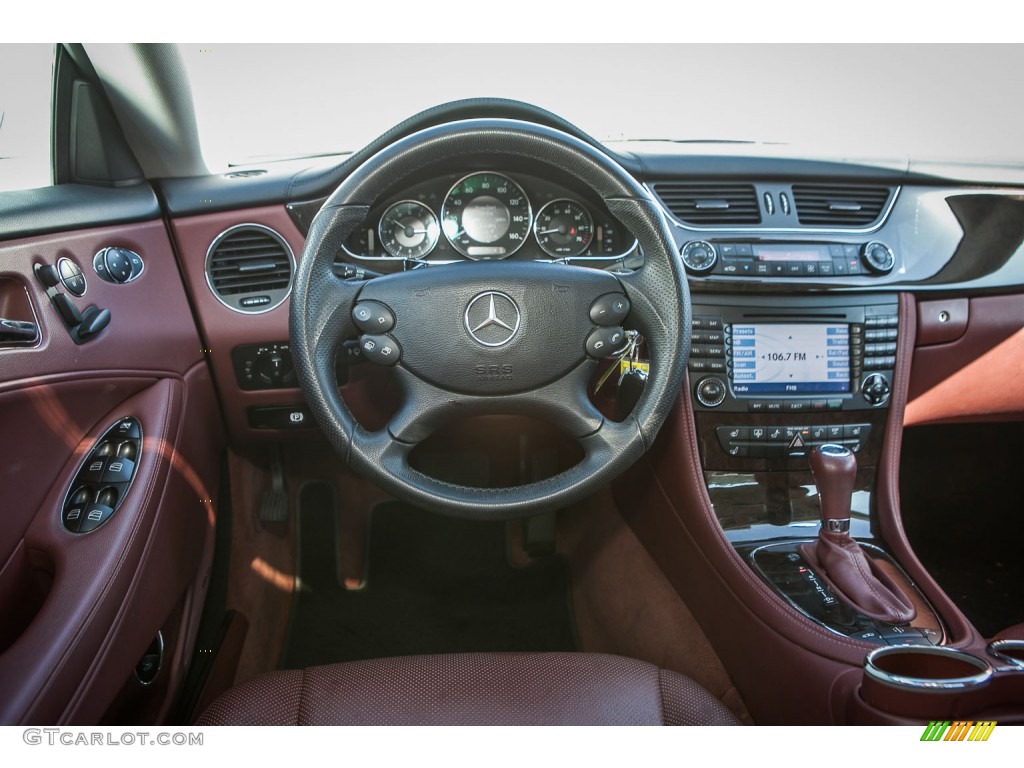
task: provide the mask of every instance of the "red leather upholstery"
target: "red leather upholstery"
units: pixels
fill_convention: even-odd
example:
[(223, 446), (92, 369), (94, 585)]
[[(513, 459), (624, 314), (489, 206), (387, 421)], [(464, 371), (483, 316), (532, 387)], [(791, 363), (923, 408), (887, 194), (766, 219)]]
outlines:
[(370, 660), (265, 674), (232, 689), (216, 700), (198, 720), (196, 725), (736, 725), (739, 721), (714, 697), (691, 679), (638, 660), (602, 654), (570, 653), (483, 653), (404, 657)]

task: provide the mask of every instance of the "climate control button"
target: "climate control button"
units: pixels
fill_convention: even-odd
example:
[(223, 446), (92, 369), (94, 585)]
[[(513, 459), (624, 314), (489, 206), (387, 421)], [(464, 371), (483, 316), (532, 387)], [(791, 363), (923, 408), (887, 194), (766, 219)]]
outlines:
[(718, 255), (713, 245), (706, 241), (690, 241), (683, 246), (680, 252), (681, 258), (687, 270), (696, 275), (703, 275), (712, 271), (718, 260)]

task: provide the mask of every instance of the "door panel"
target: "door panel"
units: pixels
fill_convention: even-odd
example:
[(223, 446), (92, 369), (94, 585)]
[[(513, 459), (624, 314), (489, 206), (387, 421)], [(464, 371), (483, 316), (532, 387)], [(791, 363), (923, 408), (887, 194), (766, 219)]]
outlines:
[[(0, 621), (7, 630), (0, 639), (0, 724), (98, 723), (158, 630), (172, 624), (180, 630), (170, 647), (191, 647), (211, 557), (223, 429), (210, 373), (165, 226), (157, 220), (45, 235), (0, 243), (0, 284), (17, 286), (40, 326), (38, 342), (25, 346), (0, 345), (0, 534)], [(61, 521), (61, 511), (72, 480), (105, 429), (127, 415), (141, 422), (143, 438), (134, 479), (110, 520), (89, 534), (70, 533)], [(73, 260), (86, 276), (86, 295), (75, 299), (61, 283), (57, 287), (81, 311), (94, 304), (111, 312), (111, 323), (94, 339), (77, 345), (33, 270), (38, 263), (54, 264), (60, 257)], [(127, 284), (104, 282), (93, 268), (93, 255), (108, 245), (132, 249), (146, 264), (138, 278)], [(168, 699), (177, 692), (185, 669), (174, 663), (166, 689)], [(87, 221), (86, 212), (55, 212), (54, 221)], [(189, 615), (179, 618), (180, 606), (189, 606)]]

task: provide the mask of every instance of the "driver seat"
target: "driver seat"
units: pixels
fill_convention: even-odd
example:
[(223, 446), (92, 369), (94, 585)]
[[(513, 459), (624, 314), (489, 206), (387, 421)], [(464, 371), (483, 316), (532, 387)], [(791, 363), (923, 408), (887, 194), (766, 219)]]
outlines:
[(366, 660), (264, 674), (232, 688), (215, 700), (196, 722), (199, 726), (237, 725), (738, 725), (737, 718), (718, 700), (690, 678), (635, 659), (592, 653), (461, 653)]

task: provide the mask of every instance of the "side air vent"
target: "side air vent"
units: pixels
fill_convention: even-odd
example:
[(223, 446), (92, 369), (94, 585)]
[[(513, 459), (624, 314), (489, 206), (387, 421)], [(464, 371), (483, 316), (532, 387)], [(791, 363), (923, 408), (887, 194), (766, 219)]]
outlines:
[(668, 209), (680, 220), (690, 224), (712, 226), (755, 225), (761, 223), (761, 215), (754, 185), (711, 182), (706, 183), (692, 182), (661, 182), (653, 185), (654, 191)]
[(213, 293), (224, 305), (233, 310), (246, 313), (266, 312), (282, 303), (290, 291), (294, 260), (293, 253), (285, 240), (274, 230), (255, 224), (243, 224), (231, 228), (220, 234), (212, 243), (207, 254), (206, 269), (207, 281)]
[(863, 227), (873, 224), (882, 214), (893, 192), (890, 187), (832, 184), (794, 184), (792, 188), (796, 210), (801, 225), (852, 227)]

